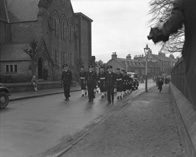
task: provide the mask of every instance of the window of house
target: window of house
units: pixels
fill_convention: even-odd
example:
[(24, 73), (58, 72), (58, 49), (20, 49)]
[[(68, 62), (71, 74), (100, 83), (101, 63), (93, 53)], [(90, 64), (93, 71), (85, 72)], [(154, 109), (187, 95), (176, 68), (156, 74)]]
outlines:
[(14, 65), (14, 72), (18, 73), (17, 72), (17, 65)]
[(18, 69), (17, 65), (7, 65), (5, 66), (6, 70), (6, 73), (17, 73)]
[(9, 73), (9, 65), (6, 65), (6, 73)]
[(10, 71), (12, 74), (13, 70), (13, 65), (10, 65)]

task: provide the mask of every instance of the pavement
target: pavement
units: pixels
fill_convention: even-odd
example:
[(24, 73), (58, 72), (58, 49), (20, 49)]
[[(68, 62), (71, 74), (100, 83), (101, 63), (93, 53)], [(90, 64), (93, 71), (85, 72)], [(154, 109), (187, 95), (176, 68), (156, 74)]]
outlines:
[[(63, 93), (63, 88), (53, 88), (51, 89), (47, 89), (39, 90), (36, 92), (32, 90), (32, 91), (16, 92), (11, 93), (10, 100), (10, 101), (14, 101), (19, 100), (32, 98), (44, 96), (50, 95)], [(71, 86), (70, 92), (78, 91), (80, 90), (80, 86), (73, 86), (72, 88)]]
[(168, 84), (163, 86), (163, 90), (160, 94), (156, 87), (151, 88), (146, 94), (146, 92), (137, 97), (131, 97), (124, 107), (110, 115), (108, 118), (101, 122), (92, 129), (86, 135), (69, 147), (65, 153), (59, 157), (117, 157), (175, 157), (184, 157), (182, 143), (181, 139), (177, 125), (177, 121), (175, 117), (174, 107), (172, 103), (171, 96), (169, 92), (169, 88)]

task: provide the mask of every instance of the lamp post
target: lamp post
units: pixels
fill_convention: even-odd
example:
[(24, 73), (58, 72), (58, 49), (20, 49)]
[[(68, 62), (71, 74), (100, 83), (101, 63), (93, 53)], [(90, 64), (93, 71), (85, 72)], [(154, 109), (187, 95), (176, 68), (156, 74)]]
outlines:
[(146, 60), (145, 73), (145, 92), (148, 92), (147, 86), (148, 72), (148, 54), (150, 50), (150, 47), (149, 49), (148, 44), (146, 44), (146, 48), (145, 46), (144, 51), (146, 56)]

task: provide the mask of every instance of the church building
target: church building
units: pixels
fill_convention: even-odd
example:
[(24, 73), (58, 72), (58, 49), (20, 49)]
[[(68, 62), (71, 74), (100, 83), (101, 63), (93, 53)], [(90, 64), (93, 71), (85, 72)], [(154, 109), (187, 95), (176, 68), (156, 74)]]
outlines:
[(62, 66), (66, 63), (68, 64), (73, 73), (73, 78), (77, 80), (80, 67), (82, 64), (87, 68), (90, 63), (92, 51), (91, 44), (91, 27), (92, 19), (91, 19), (82, 13), (74, 13), (71, 2), (70, 0), (0, 0), (0, 67), (1, 81), (8, 76), (17, 79), (31, 78), (34, 73), (38, 79), (44, 79), (44, 70), (47, 70), (48, 76), (47, 80), (54, 81), (60, 80), (62, 70)]

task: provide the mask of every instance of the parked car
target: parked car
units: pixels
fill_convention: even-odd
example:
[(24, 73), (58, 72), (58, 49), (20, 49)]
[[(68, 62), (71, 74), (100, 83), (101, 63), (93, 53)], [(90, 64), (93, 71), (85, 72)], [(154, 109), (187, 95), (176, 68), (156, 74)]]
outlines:
[(139, 80), (138, 82), (137, 74), (133, 72), (127, 72), (128, 75), (131, 76), (131, 77), (133, 80), (132, 88), (133, 90), (138, 89), (139, 85)]
[(10, 93), (9, 89), (1, 84), (0, 85), (0, 109), (2, 109), (6, 108), (9, 102), (9, 99)]

